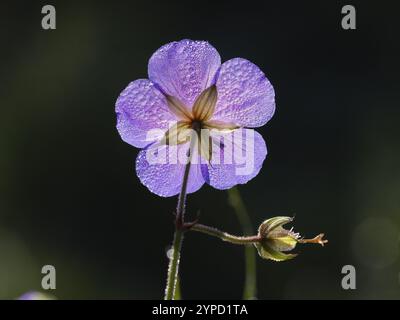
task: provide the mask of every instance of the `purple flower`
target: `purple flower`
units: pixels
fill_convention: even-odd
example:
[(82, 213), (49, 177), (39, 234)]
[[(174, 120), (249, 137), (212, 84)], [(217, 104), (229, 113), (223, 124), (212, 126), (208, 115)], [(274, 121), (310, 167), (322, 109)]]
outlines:
[[(242, 58), (235, 58), (222, 63), (217, 50), (205, 41), (183, 40), (166, 44), (155, 52), (150, 59), (148, 67), (149, 78), (132, 81), (120, 95), (116, 103), (117, 127), (122, 139), (133, 146), (144, 149), (140, 151), (136, 161), (136, 172), (142, 183), (151, 191), (158, 195), (166, 197), (179, 194), (186, 164), (178, 161), (172, 161), (175, 153), (187, 155), (190, 148), (190, 136), (186, 133), (193, 129), (198, 135), (197, 152), (193, 152), (189, 176), (188, 193), (196, 192), (205, 182), (218, 189), (227, 189), (247, 182), (258, 174), (267, 153), (265, 142), (260, 134), (249, 128), (260, 127), (269, 121), (275, 111), (274, 89), (264, 74), (256, 65)], [(149, 160), (150, 149), (157, 149), (156, 153), (164, 153), (167, 161), (156, 163)], [(211, 135), (205, 139), (199, 134), (204, 128), (222, 134), (223, 140), (219, 141)], [(251, 158), (246, 158), (252, 165), (238, 161), (236, 156), (228, 157), (228, 151), (234, 155), (250, 153)], [(240, 167), (249, 167), (241, 171)], [(232, 148), (227, 147), (232, 141)]]

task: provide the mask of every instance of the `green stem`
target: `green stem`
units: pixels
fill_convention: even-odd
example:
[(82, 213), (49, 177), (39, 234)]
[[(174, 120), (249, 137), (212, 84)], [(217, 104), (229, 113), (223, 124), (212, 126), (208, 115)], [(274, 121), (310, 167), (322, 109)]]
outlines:
[(216, 228), (207, 226), (202, 224), (196, 223), (189, 229), (191, 230), (200, 232), (209, 235), (220, 238), (221, 240), (240, 245), (248, 245), (256, 243), (258, 243), (261, 239), (259, 235), (249, 236), (238, 236), (232, 235), (226, 232), (224, 232)]
[[(255, 299), (257, 294), (256, 273), (256, 249), (252, 246), (247, 245), (245, 248), (245, 282), (243, 294), (243, 299), (247, 300), (250, 299)], [(233, 207), (243, 231), (244, 235), (250, 235), (254, 233), (252, 224), (249, 215), (242, 199), (239, 191), (237, 187), (235, 187), (228, 190), (228, 200), (232, 207)]]
[(168, 269), (167, 282), (164, 300), (172, 300), (175, 296), (175, 291), (176, 287), (180, 256), (180, 251), (182, 246), (183, 238), (183, 229), (176, 229), (175, 231), (172, 249), (173, 250), (172, 255), (170, 259)]
[(165, 300), (173, 300), (175, 296), (175, 292), (177, 284), (178, 273), (179, 269), (180, 255), (184, 234), (184, 219), (187, 189), (191, 164), (191, 160), (195, 144), (196, 144), (196, 136), (192, 134), (190, 146), (188, 161), (186, 165), (180, 194), (179, 194), (176, 214), (175, 225), (175, 230), (173, 242), (172, 247), (172, 255), (169, 262), (167, 279), (167, 283), (165, 291)]
[(177, 279), (176, 287), (175, 291), (174, 300), (181, 300), (182, 298), (182, 296), (180, 284), (180, 278), (178, 274)]

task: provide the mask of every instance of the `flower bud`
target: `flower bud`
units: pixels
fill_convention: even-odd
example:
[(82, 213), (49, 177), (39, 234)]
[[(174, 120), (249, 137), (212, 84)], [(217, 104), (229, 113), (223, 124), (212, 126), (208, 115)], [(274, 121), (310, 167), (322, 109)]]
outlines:
[(295, 233), (292, 228), (289, 230), (283, 228), (284, 225), (293, 221), (292, 217), (278, 216), (265, 220), (260, 226), (258, 232), (259, 242), (255, 244), (259, 254), (262, 258), (269, 259), (276, 261), (282, 261), (289, 260), (297, 256), (297, 254), (284, 253), (294, 249), (298, 243), (318, 243), (322, 246), (329, 241), (323, 239), (324, 234), (321, 234), (312, 239), (304, 239), (300, 237), (299, 233)]

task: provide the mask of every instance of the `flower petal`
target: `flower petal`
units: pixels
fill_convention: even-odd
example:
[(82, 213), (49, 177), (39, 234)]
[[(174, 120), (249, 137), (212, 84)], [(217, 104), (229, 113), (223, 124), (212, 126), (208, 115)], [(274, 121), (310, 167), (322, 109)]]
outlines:
[[(152, 192), (160, 196), (167, 197), (173, 196), (179, 194), (181, 190), (186, 164), (181, 159), (187, 157), (190, 143), (170, 146), (166, 145), (152, 145), (140, 151), (136, 161), (136, 171), (141, 183), (147, 187)], [(195, 192), (201, 188), (205, 181), (201, 170), (205, 170), (204, 164), (200, 164), (200, 160), (195, 159), (190, 169), (187, 189), (187, 193), (191, 193)], [(199, 157), (199, 154), (194, 154), (193, 157)]]
[(273, 87), (262, 71), (256, 65), (245, 59), (239, 58), (234, 58), (223, 63), (220, 69), (216, 84), (218, 91), (218, 99), (215, 113), (212, 119), (235, 123), (244, 127), (258, 127), (263, 125), (270, 120), (274, 113), (275, 109), (275, 96)]
[[(217, 150), (213, 145), (213, 151), (212, 160), (208, 167), (208, 174), (205, 181), (215, 188), (220, 189), (228, 189), (238, 184), (242, 184), (246, 183), (258, 174), (267, 155), (267, 150), (265, 142), (261, 135), (252, 129), (238, 129), (223, 135), (222, 146)], [(215, 146), (215, 136), (213, 136), (213, 141)]]
[(187, 107), (191, 108), (197, 96), (207, 88), (215, 83), (215, 76), (221, 64), (221, 60), (217, 50), (206, 41), (180, 40), (182, 41), (169, 43), (163, 46), (154, 53), (149, 61), (148, 69), (149, 79), (158, 84), (164, 93), (175, 97), (181, 100)]
[(150, 130), (159, 129), (160, 138), (168, 128), (172, 121), (176, 121), (177, 117), (170, 113), (165, 96), (152, 82), (146, 79), (140, 79), (130, 83), (122, 92), (118, 98), (116, 103), (117, 123), (117, 129), (122, 139), (126, 142), (136, 147), (142, 148), (148, 145), (153, 141), (157, 139), (157, 132), (151, 139), (148, 135)]

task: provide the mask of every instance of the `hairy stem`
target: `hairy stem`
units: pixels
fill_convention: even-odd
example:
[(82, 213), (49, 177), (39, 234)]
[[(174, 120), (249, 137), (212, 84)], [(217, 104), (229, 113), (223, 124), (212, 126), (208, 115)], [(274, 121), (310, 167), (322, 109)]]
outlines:
[(164, 300), (173, 300), (175, 296), (176, 285), (180, 259), (180, 251), (182, 246), (183, 236), (183, 229), (176, 229), (175, 231), (172, 249), (173, 250), (172, 255), (170, 258), (168, 269), (167, 282)]
[(184, 218), (186, 202), (187, 188), (191, 163), (192, 154), (193, 154), (196, 141), (196, 137), (192, 135), (190, 146), (188, 159), (188, 163), (186, 164), (181, 190), (178, 200), (175, 223), (175, 230), (173, 242), (172, 247), (172, 255), (171, 255), (168, 268), (167, 283), (165, 291), (165, 300), (173, 300), (175, 297), (175, 293), (177, 282), (179, 267), (180, 257), (180, 253), (182, 245), (184, 235), (185, 227)]
[[(257, 256), (255, 247), (251, 245), (245, 245), (245, 281), (243, 293), (243, 299), (247, 300), (250, 299), (255, 299), (257, 295), (256, 270), (256, 260)], [(230, 204), (233, 208), (235, 212), (243, 231), (244, 235), (249, 235), (253, 234), (253, 227), (247, 210), (245, 206), (239, 191), (238, 187), (234, 187), (228, 190), (228, 200)]]
[(182, 296), (180, 284), (180, 278), (178, 274), (177, 279), (177, 281), (175, 290), (175, 294), (173, 299), (176, 300), (181, 300), (182, 298)]
[(220, 230), (213, 227), (210, 227), (202, 224), (196, 223), (189, 229), (195, 231), (196, 231), (220, 238), (221, 240), (240, 245), (247, 245), (251, 244), (258, 243), (261, 239), (259, 235), (249, 236), (236, 236)]

